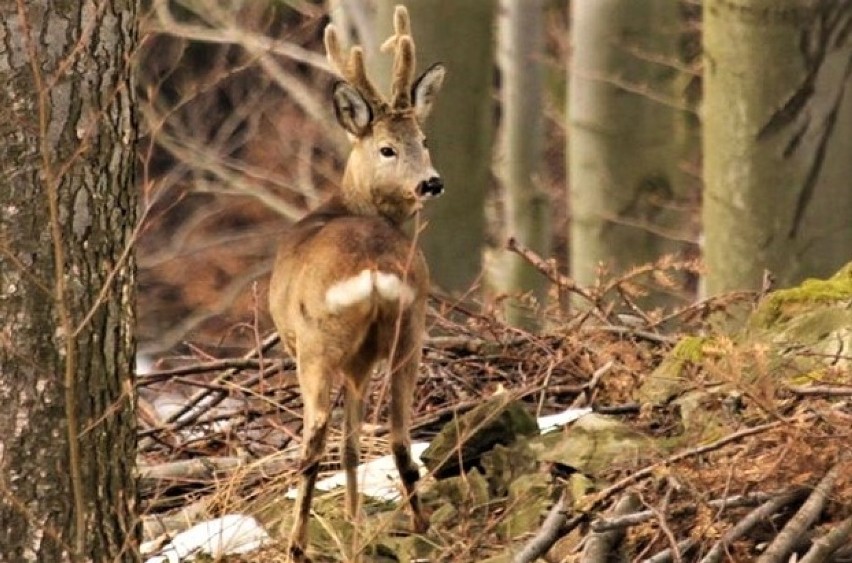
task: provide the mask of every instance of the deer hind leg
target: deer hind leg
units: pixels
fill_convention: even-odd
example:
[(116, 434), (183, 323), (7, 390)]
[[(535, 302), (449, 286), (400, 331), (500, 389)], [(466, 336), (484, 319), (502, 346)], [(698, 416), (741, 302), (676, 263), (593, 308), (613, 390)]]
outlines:
[(429, 523), (423, 512), (416, 490), (416, 484), (420, 477), (419, 469), (411, 457), (410, 425), (413, 396), (421, 354), (421, 343), (419, 337), (410, 338), (402, 333), (395, 355), (390, 376), (391, 398), (391, 428), (390, 435), (392, 452), (412, 514), (412, 527), (415, 532), (422, 533), (428, 529)]
[(316, 362), (309, 364), (299, 360), (299, 381), (303, 404), (303, 438), (299, 468), (300, 479), (295, 507), (295, 517), (290, 538), (289, 553), (291, 560), (299, 562), (311, 561), (306, 557), (307, 528), (313, 493), (321, 459), (324, 453), (330, 413), (330, 404), (331, 372), (320, 363)]
[(358, 513), (359, 505), (357, 471), (360, 455), (360, 442), (359, 438), (364, 406), (364, 394), (369, 380), (367, 371), (366, 376), (361, 377), (361, 381), (348, 377), (345, 382), (345, 418), (343, 464), (346, 476), (346, 504), (348, 516), (354, 521)]

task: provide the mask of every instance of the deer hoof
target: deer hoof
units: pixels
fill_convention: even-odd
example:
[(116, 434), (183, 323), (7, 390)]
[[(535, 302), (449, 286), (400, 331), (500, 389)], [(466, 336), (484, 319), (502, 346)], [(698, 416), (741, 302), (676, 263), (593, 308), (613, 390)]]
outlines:
[(415, 514), (412, 519), (412, 528), (413, 532), (420, 534), (427, 532), (430, 526), (430, 523), (428, 518), (422, 514)]
[(312, 563), (312, 561), (306, 554), (303, 547), (299, 545), (291, 545), (289, 548), (289, 561), (292, 563)]

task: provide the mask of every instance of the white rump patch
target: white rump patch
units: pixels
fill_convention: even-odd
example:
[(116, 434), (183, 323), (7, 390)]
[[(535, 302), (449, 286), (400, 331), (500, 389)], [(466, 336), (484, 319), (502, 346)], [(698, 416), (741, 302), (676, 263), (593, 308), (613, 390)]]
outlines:
[(402, 306), (407, 306), (414, 300), (415, 294), (414, 290), (407, 284), (402, 281), (397, 275), (379, 272), (376, 272), (375, 283), (375, 287), (380, 296), (385, 299), (391, 301), (397, 301), (401, 302)]
[(370, 298), (373, 292), (373, 286), (372, 271), (365, 269), (355, 276), (349, 278), (336, 283), (329, 288), (326, 292), (325, 298), (326, 304), (332, 312), (337, 312), (344, 308), (366, 300)]
[(398, 275), (366, 269), (354, 276), (336, 283), (327, 290), (325, 296), (325, 302), (331, 312), (338, 312), (345, 308), (371, 299), (374, 293), (386, 301), (400, 301), (404, 307), (414, 300), (415, 294), (414, 289), (400, 279)]

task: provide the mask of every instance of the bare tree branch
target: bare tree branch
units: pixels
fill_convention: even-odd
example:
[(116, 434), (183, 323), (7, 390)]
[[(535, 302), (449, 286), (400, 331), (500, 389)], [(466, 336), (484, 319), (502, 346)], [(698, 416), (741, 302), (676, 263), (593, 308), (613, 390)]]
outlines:
[(832, 466), (820, 481), (806, 501), (795, 515), (783, 528), (757, 561), (757, 563), (780, 563), (787, 560), (789, 555), (798, 539), (813, 523), (819, 516), (832, 489), (840, 473), (842, 461)]

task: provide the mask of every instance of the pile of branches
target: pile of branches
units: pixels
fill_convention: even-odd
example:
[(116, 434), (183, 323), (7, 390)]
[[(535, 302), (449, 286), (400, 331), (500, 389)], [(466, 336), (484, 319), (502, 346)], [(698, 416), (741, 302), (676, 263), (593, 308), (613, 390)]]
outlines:
[[(548, 560), (604, 561), (627, 546), (635, 558), (651, 561), (699, 561), (750, 560), (758, 551), (763, 562), (788, 561), (792, 552), (806, 553), (804, 561), (852, 561), (852, 514), (852, 458), (848, 455), (850, 404), (836, 396), (852, 395), (852, 388), (834, 388), (828, 393), (780, 391), (771, 410), (765, 404), (744, 416), (740, 430), (638, 467), (613, 467), (603, 479), (609, 485), (582, 499), (572, 499), (566, 486), (536, 535), (513, 545), (515, 562), (533, 561), (550, 553)], [(427, 440), (449, 419), (478, 405), (495, 392), (508, 392), (524, 401), (538, 416), (582, 405), (621, 418), (645, 432), (665, 437), (683, 430), (669, 406), (644, 407), (633, 400), (633, 391), (675, 345), (680, 335), (701, 330), (708, 315), (759, 301), (763, 292), (743, 292), (693, 304), (671, 311), (644, 311), (640, 305), (644, 279), (667, 280), (670, 273), (688, 271), (695, 266), (666, 259), (591, 288), (582, 288), (514, 241), (509, 245), (580, 304), (573, 312), (551, 311), (548, 328), (537, 335), (509, 326), (496, 313), (475, 311), (457, 300), (432, 296), (429, 331), (413, 414), (412, 437)], [(229, 490), (249, 498), (261, 483), (293, 482), (301, 430), (301, 404), (293, 361), (279, 352), (277, 334), (256, 334), (257, 345), (238, 358), (215, 358), (199, 350), (191, 357), (169, 359), (170, 364), (140, 376), (142, 483), (150, 534), (168, 532), (176, 525), (217, 511), (217, 483), (229, 482)], [(365, 458), (386, 454), (386, 374), (376, 373), (365, 426)], [(332, 450), (326, 470), (336, 469), (340, 453)], [(173, 402), (165, 409), (164, 397)]]

